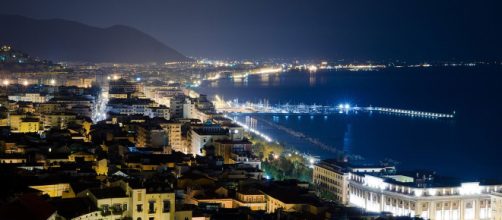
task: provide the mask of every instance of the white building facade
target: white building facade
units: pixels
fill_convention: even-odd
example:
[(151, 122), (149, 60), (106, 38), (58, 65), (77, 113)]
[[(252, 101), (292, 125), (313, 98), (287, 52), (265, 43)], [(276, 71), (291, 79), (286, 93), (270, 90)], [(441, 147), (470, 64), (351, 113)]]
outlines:
[(407, 216), (435, 220), (475, 220), (502, 219), (502, 185), (488, 185), (477, 182), (465, 182), (457, 184), (446, 184), (438, 186), (440, 184), (428, 184), (409, 176), (397, 175), (382, 175), (377, 172), (358, 172), (354, 169), (337, 170), (337, 174), (330, 174), (326, 166), (315, 165), (313, 181), (318, 187), (330, 190), (337, 198), (340, 203), (351, 206), (359, 207), (371, 212), (385, 212), (390, 213), (394, 216)]

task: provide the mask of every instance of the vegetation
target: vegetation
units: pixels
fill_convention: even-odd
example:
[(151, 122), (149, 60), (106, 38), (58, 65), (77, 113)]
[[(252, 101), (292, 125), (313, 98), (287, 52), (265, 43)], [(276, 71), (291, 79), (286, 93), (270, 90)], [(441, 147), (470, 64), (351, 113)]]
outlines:
[(260, 138), (251, 135), (250, 139), (253, 143), (253, 152), (261, 158), (262, 162), (262, 168), (269, 177), (277, 180), (290, 179), (297, 179), (303, 181), (310, 182), (312, 179), (312, 168), (309, 167), (310, 163), (307, 159), (297, 154), (288, 152), (283, 145), (273, 142), (267, 142)]

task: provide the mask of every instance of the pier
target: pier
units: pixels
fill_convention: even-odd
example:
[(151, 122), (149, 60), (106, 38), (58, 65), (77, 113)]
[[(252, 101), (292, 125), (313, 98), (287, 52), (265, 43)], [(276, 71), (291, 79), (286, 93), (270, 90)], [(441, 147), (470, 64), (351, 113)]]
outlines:
[(328, 105), (320, 105), (312, 104), (314, 105), (298, 104), (279, 104), (271, 105), (266, 102), (253, 103), (249, 102), (244, 103), (240, 103), (236, 101), (225, 101), (217, 97), (214, 103), (218, 111), (224, 113), (262, 113), (285, 114), (289, 115), (294, 114), (322, 115), (364, 112), (407, 116), (412, 117), (416, 117), (436, 119), (453, 119), (455, 116), (455, 112), (451, 113), (442, 113), (411, 110), (394, 108), (380, 107), (364, 107), (352, 106), (348, 104), (342, 104), (330, 106)]

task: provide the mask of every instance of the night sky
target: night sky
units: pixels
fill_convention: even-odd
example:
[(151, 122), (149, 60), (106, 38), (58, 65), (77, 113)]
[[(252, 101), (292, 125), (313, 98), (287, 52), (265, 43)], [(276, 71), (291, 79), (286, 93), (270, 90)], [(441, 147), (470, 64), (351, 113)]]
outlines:
[(197, 1), (187, 0), (172, 1), (164, 0), (89, 0), (83, 1), (53, 0), (18, 0), (1, 2), (0, 13), (22, 15), (35, 18), (59, 18), (72, 20), (99, 27), (106, 27), (117, 24), (128, 25), (148, 33), (170, 46), (189, 56), (220, 58), (267, 58), (276, 57), (291, 58), (367, 59), (442, 60), (502, 59), (502, 1), (498, 0), (469, 1), (411, 0), (353, 0), (347, 1), (325, 0), (275, 0), (201, 0)]

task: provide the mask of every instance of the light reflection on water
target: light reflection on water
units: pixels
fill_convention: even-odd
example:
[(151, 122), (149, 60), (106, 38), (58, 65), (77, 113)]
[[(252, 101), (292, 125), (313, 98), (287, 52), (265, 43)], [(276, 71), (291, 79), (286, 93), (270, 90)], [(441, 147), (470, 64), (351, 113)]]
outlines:
[[(475, 68), (418, 68), (391, 70), (384, 70), (376, 72), (325, 72), (319, 71), (314, 74), (297, 72), (273, 74), (266, 76), (249, 76), (246, 82), (226, 79), (220, 80), (219, 84), (202, 85), (198, 91), (210, 95), (221, 94), (227, 99), (239, 98), (240, 102), (249, 101), (255, 102), (266, 99), (271, 103), (298, 103), (334, 105), (347, 102), (361, 106), (380, 106), (437, 112), (458, 112), (454, 121), (447, 121), (397, 117), (388, 115), (372, 114), (315, 116), (314, 118), (281, 115), (277, 117), (259, 115), (267, 120), (306, 134), (336, 147), (375, 161), (390, 158), (401, 162), (401, 168), (428, 168), (450, 175), (470, 177), (491, 177), (502, 178), (499, 155), (502, 155), (502, 115), (499, 111), (502, 107), (502, 93), (501, 89), (502, 75), (501, 67), (491, 68), (477, 67)], [(319, 151), (303, 142), (284, 135), (283, 140), (292, 142), (302, 149), (330, 156), (325, 152)], [(271, 136), (283, 136), (269, 127), (265, 133), (272, 132)]]

